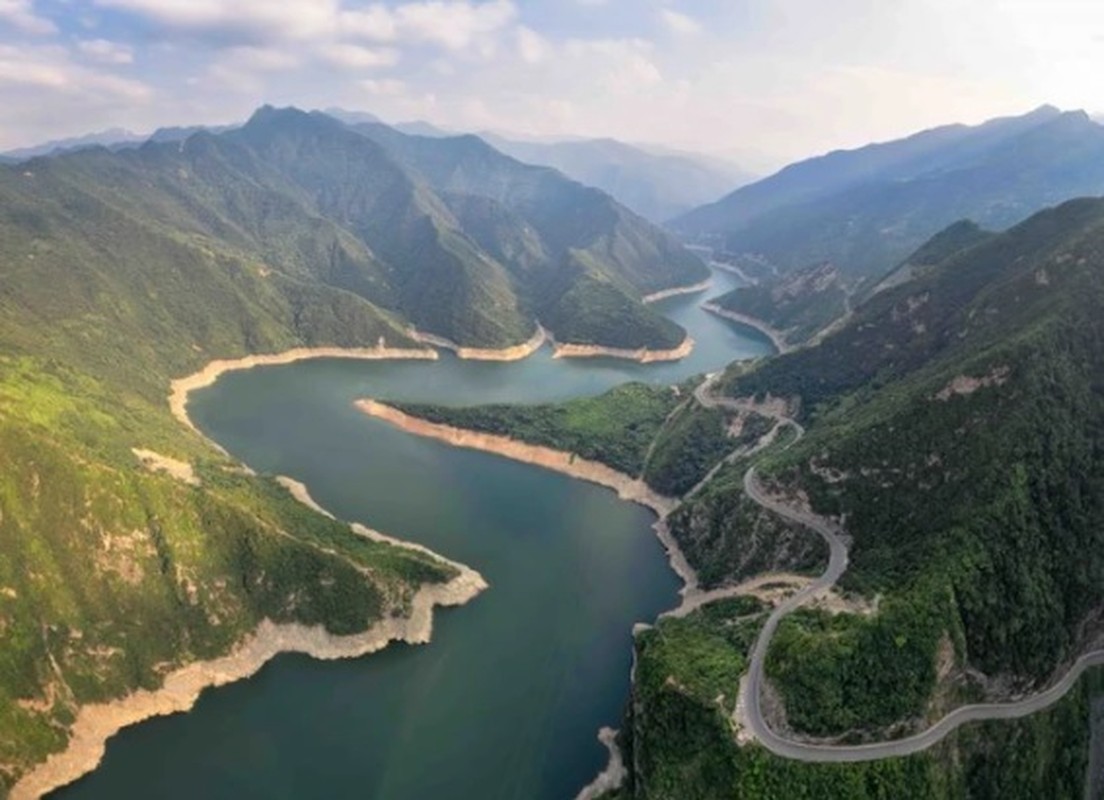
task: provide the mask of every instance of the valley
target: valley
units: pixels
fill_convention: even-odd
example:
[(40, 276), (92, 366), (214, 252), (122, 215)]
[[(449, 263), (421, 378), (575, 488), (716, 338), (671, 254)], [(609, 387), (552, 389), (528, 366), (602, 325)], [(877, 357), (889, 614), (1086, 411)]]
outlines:
[[(791, 70), (751, 56), (767, 29), (782, 42), (807, 23), (768, 4), (738, 22), (733, 12), (655, 8), (622, 15), (613, 0), (555, 12), (509, 0), (179, 8), (157, 1), (94, 3), (78, 28), (43, 0), (0, 3), (0, 94), (15, 101), (0, 160), (0, 798), (484, 797), (496, 800), (1085, 799), (1104, 792), (1104, 348), (1104, 127), (1090, 113), (1044, 105), (1005, 64), (1001, 102), (974, 102), (980, 82), (933, 110), (939, 80), (896, 92), (905, 74), (890, 64), (933, 8), (868, 12), (896, 33), (858, 42), (810, 83), (808, 67), (867, 24), (812, 35)], [(180, 107), (167, 115), (149, 77), (168, 52), (179, 52)], [(971, 26), (962, 8), (955, 26), (990, 33), (1030, 3)], [(759, 180), (727, 160), (730, 154), (775, 170)], [(754, 93), (728, 94), (746, 75), (760, 75)], [(914, 54), (915, 79), (940, 47)], [(587, 89), (569, 103), (556, 93), (572, 82)]]

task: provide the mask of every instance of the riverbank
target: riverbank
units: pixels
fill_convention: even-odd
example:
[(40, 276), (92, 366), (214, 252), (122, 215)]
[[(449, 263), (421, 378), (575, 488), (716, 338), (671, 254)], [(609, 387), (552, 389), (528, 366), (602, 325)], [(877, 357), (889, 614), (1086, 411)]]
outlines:
[(707, 262), (711, 268), (730, 273), (738, 277), (750, 286), (758, 285), (760, 280), (751, 276), (739, 266), (713, 260)]
[(118, 701), (81, 707), (73, 726), (68, 747), (62, 752), (53, 755), (21, 779), (11, 790), (10, 800), (31, 800), (71, 783), (97, 767), (104, 756), (107, 741), (122, 729), (150, 719), (190, 710), (204, 690), (249, 678), (280, 653), (303, 653), (320, 660), (356, 658), (378, 651), (395, 641), (423, 645), (431, 640), (434, 607), (463, 605), (487, 587), (477, 572), (463, 566), (460, 576), (445, 584), (424, 586), (414, 595), (409, 617), (386, 616), (363, 633), (350, 636), (334, 636), (320, 626), (278, 625), (267, 619), (229, 654), (219, 659), (192, 663), (167, 675), (161, 688), (155, 691), (139, 690)]
[[(434, 608), (464, 605), (489, 586), (480, 574), (469, 567), (438, 555), (424, 546), (388, 536), (355, 522), (349, 526), (353, 533), (376, 541), (425, 553), (455, 568), (459, 574), (445, 584), (424, 584), (414, 593), (408, 617), (387, 615), (362, 633), (346, 636), (331, 635), (323, 627), (274, 623), (266, 618), (228, 654), (213, 660), (192, 662), (168, 674), (159, 690), (140, 690), (111, 702), (87, 705), (79, 709), (65, 750), (54, 754), (23, 777), (11, 788), (11, 800), (35, 799), (70, 783), (97, 768), (104, 755), (107, 741), (121, 730), (149, 719), (191, 710), (203, 690), (250, 678), (275, 656), (284, 653), (302, 653), (320, 660), (355, 658), (377, 652), (391, 643), (425, 644), (432, 638)], [(198, 433), (186, 410), (189, 392), (211, 385), (226, 372), (260, 366), (286, 364), (310, 358), (387, 359), (438, 359), (437, 351), (380, 347), (357, 349), (327, 348), (299, 348), (278, 354), (249, 356), (239, 359), (212, 361), (198, 372), (171, 382), (170, 410), (180, 422)], [(311, 497), (305, 485), (282, 476), (277, 479), (295, 499), (320, 514), (335, 519)]]
[(641, 348), (635, 350), (614, 348), (595, 345), (553, 343), (553, 358), (585, 358), (608, 357), (636, 361), (642, 364), (680, 360), (693, 352), (694, 340), (688, 335), (678, 347), (666, 350), (656, 350)]
[(678, 505), (681, 500), (660, 495), (641, 481), (601, 463), (583, 458), (569, 452), (527, 443), (501, 435), (480, 432), (427, 421), (371, 399), (361, 399), (354, 404), (360, 411), (371, 417), (384, 421), (405, 432), (440, 441), (450, 445), (495, 454), (517, 461), (538, 466), (614, 490), (622, 500), (636, 503), (653, 511), (658, 517), (652, 528), (666, 551), (671, 568), (683, 583), (681, 606), (700, 602), (698, 598), (701, 593), (698, 577), (671, 533), (666, 522), (667, 517)]
[(372, 348), (343, 348), (335, 347), (295, 348), (280, 353), (251, 355), (236, 359), (217, 359), (210, 362), (196, 373), (174, 380), (170, 383), (169, 408), (174, 417), (194, 432), (201, 434), (188, 416), (186, 410), (188, 396), (191, 392), (214, 384), (224, 373), (264, 366), (284, 365), (315, 358), (332, 358), (362, 360), (435, 360), (439, 358), (437, 351), (429, 348), (393, 348), (382, 345)]
[(785, 354), (795, 349), (785, 341), (784, 334), (758, 318), (725, 309), (711, 302), (701, 304), (701, 308), (720, 317), (746, 325), (755, 329), (769, 338), (779, 355)]
[(446, 338), (414, 330), (409, 331), (412, 338), (422, 343), (452, 351), (458, 358), (469, 360), (507, 362), (525, 359), (541, 348), (548, 338), (548, 334), (543, 327), (538, 324), (536, 332), (525, 342), (512, 346), (499, 349), (466, 347)]
[(646, 304), (654, 303), (668, 298), (682, 295), (699, 293), (708, 290), (712, 285), (712, 277), (699, 283), (680, 287), (675, 287), (645, 295), (641, 300)]

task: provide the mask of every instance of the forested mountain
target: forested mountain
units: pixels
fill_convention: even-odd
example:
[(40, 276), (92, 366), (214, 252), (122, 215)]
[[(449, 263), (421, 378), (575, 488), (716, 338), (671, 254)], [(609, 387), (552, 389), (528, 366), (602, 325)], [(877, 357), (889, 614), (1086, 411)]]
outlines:
[[(539, 318), (561, 341), (629, 348), (677, 346), (686, 334), (639, 302), (643, 295), (669, 286), (699, 282), (707, 273), (704, 266), (672, 239), (599, 192), (572, 182), (551, 170), (523, 166), (473, 138), (431, 140), (405, 136), (376, 125), (370, 138), (323, 114), (264, 108), (240, 128), (217, 134), (202, 130), (178, 142), (154, 142), (118, 152), (84, 151), (21, 166), (35, 180), (11, 178), (10, 187), (27, 195), (18, 202), (34, 206), (42, 195), (69, 191), (94, 196), (113, 209), (177, 235), (200, 237), (211, 249), (262, 263), (278, 283), (290, 278), (316, 290), (341, 289), (425, 331), (474, 347), (504, 347), (529, 339)], [(477, 186), (460, 179), (465, 169), (470, 176), (495, 175)], [(614, 326), (602, 312), (616, 308), (626, 324)], [(453, 165), (451, 176), (439, 173)]]
[(603, 192), (572, 181), (553, 169), (528, 165), (503, 155), (476, 136), (428, 137), (404, 135), (384, 125), (363, 124), (354, 128), (378, 143), (438, 192), (467, 234), (508, 271), (519, 290), (551, 330), (570, 341), (595, 341), (614, 315), (624, 322), (618, 330), (609, 329), (605, 342), (618, 335), (626, 337), (614, 346), (633, 348), (641, 336), (654, 346), (674, 346), (682, 339), (677, 327), (637, 302), (639, 295), (704, 279), (708, 274), (697, 258)]
[[(663, 223), (706, 203), (711, 202), (753, 180), (754, 176), (728, 161), (694, 154), (652, 149), (609, 138), (601, 139), (528, 140), (489, 131), (479, 131), (475, 134), (499, 151), (527, 164), (551, 167), (579, 182), (602, 190), (638, 214), (657, 224)], [(454, 138), (460, 134), (421, 121), (391, 124), (391, 128), (405, 134), (433, 138)], [(325, 112), (351, 125), (382, 122), (372, 114), (327, 108)]]
[(871, 600), (878, 597), (876, 614), (833, 617), (822, 612), (799, 612), (784, 622), (768, 654), (768, 674), (785, 703), (788, 726), (810, 735), (860, 735), (908, 720), (928, 719), (963, 701), (1000, 698), (1039, 688), (1097, 640), (1104, 601), (1104, 385), (1104, 331), (1099, 310), (1104, 299), (1104, 200), (1076, 200), (1038, 214), (998, 236), (967, 235), (970, 226), (958, 226), (923, 248), (944, 256), (862, 304), (845, 327), (818, 346), (766, 362), (750, 372), (733, 370), (726, 383), (730, 396), (782, 396), (799, 408), (809, 436), (760, 466), (775, 487), (804, 492), (817, 512), (843, 519), (853, 544), (843, 586)]
[[(750, 442), (732, 436), (784, 406), (807, 428), (804, 438), (780, 441), (755, 456), (745, 449), (671, 513), (667, 524), (706, 587), (733, 585), (758, 572), (819, 570), (824, 557), (803, 532), (749, 500), (743, 474), (753, 462), (769, 492), (841, 522), (850, 541), (843, 607), (808, 607), (785, 617), (767, 653), (766, 674), (772, 688), (764, 708), (776, 732), (838, 743), (894, 738), (925, 727), (960, 704), (1004, 700), (1037, 691), (1065, 672), (1080, 653), (1099, 646), (1104, 595), (1104, 200), (1080, 199), (1043, 211), (999, 235), (962, 221), (931, 237), (818, 345), (755, 363), (733, 364), (717, 384), (732, 405), (694, 408), (695, 400), (642, 401), (640, 394), (612, 393), (583, 409), (576, 404), (516, 409), (408, 409), (435, 419), (576, 450), (625, 470), (672, 494), (684, 492), (725, 455)], [(612, 797), (1081, 797), (1088, 777), (1090, 696), (1100, 687), (1100, 674), (1087, 676), (1056, 708), (1021, 720), (964, 727), (934, 748), (910, 757), (859, 764), (805, 764), (779, 759), (733, 737), (736, 690), (764, 613), (756, 601), (741, 597), (712, 603), (682, 619), (666, 619), (637, 638), (636, 684), (622, 743), (629, 750), (630, 784)]]
[(800, 344), (822, 332), (847, 313), (849, 306), (849, 292), (837, 267), (828, 261), (804, 269), (796, 270), (767, 283), (740, 287), (712, 301), (711, 309), (719, 309), (723, 312), (734, 312), (763, 322), (779, 332), (785, 342), (794, 345)]
[[(387, 147), (327, 116), (266, 108), (235, 130), (166, 132), (159, 140), (113, 151), (99, 146), (0, 168), (0, 640), (0, 797), (32, 766), (65, 746), (80, 708), (159, 686), (166, 674), (181, 666), (226, 655), (264, 620), (320, 626), (345, 635), (409, 614), (415, 591), (456, 577), (456, 569), (425, 554), (370, 542), (302, 506), (271, 480), (249, 474), (171, 417), (166, 401), (170, 381), (214, 360), (307, 346), (417, 347), (410, 325), (471, 345), (502, 346), (529, 338), (542, 311), (558, 333), (585, 319), (561, 308), (562, 297), (592, 284), (609, 293), (640, 325), (595, 332), (596, 341), (634, 345), (678, 343), (684, 333), (656, 317), (639, 299), (648, 291), (701, 279), (706, 269), (669, 238), (604, 195), (546, 169), (523, 166), (481, 144), (469, 155), (467, 140), (444, 142), (441, 154), (398, 135)], [(461, 165), (471, 155), (493, 181), (444, 186), (432, 163)]]
[(298, 504), (271, 480), (248, 475), (173, 419), (166, 404), (169, 380), (198, 369), (212, 359), (312, 345), (412, 345), (399, 321), (352, 293), (277, 271), (242, 245), (246, 236), (225, 226), (229, 242), (207, 233), (222, 222), (170, 187), (190, 179), (199, 163), (174, 145), (114, 155), (102, 149), (0, 169), (0, 637), (0, 796), (34, 764), (64, 747), (79, 708), (159, 686), (167, 673), (186, 664), (227, 654), (265, 619), (321, 626), (341, 634), (363, 631), (375, 621), (409, 613), (410, 599), (420, 584), (450, 579), (455, 570), (420, 554), (371, 543)]
[(989, 229), (1002, 229), (1019, 222), (1037, 210), (1074, 197), (1104, 192), (1104, 129), (1081, 111), (1063, 112), (1046, 105), (1024, 116), (996, 119), (975, 127), (952, 125), (925, 131), (904, 139), (829, 154), (794, 164), (773, 175), (736, 191), (717, 202), (692, 211), (671, 224), (687, 237), (708, 236), (729, 252), (762, 254), (782, 270), (791, 270), (829, 259), (846, 275), (856, 279), (885, 272), (933, 234), (958, 219), (969, 218)]

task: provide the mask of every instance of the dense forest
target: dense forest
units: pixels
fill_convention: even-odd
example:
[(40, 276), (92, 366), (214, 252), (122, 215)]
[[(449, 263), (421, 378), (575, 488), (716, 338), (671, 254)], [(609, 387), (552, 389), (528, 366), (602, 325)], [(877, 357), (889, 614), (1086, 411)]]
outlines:
[[(684, 402), (656, 427), (653, 443), (635, 442), (648, 481), (675, 495), (694, 489), (667, 521), (705, 587), (725, 586), (769, 570), (815, 573), (824, 562), (823, 542), (747, 500), (741, 478), (753, 462), (768, 490), (808, 502), (815, 512), (844, 522), (851, 556), (839, 589), (857, 601), (851, 611), (807, 608), (784, 618), (767, 654), (766, 675), (780, 702), (770, 723), (796, 735), (867, 742), (917, 730), (964, 702), (1002, 700), (1041, 689), (1097, 639), (1104, 581), (1104, 383), (1104, 322), (1104, 201), (1077, 200), (1041, 213), (1000, 235), (960, 222), (924, 245), (881, 285), (871, 287), (848, 321), (818, 345), (758, 363), (732, 365), (718, 389), (746, 409), (770, 397), (789, 401), (808, 431), (749, 456), (731, 435), (733, 411)], [(905, 759), (837, 766), (790, 763), (733, 740), (732, 703), (760, 615), (729, 603), (665, 621), (637, 638), (637, 679), (622, 745), (631, 753), (631, 783), (615, 797), (1081, 797), (1086, 777), (1089, 699), (1098, 691), (1099, 674), (1089, 675), (1054, 709), (1017, 722), (967, 726), (930, 751)], [(699, 488), (702, 465), (726, 459), (721, 441), (732, 458)], [(751, 418), (748, 444), (771, 428), (770, 420)], [(501, 430), (525, 438), (516, 419)], [(616, 404), (613, 392), (595, 402)]]

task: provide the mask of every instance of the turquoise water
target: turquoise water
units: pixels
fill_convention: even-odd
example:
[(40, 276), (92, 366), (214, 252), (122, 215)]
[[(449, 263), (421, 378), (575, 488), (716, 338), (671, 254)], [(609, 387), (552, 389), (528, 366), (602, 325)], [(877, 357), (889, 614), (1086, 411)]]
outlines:
[(503, 364), (462, 362), (446, 354), (438, 363), (323, 360), (230, 374), (192, 398), (191, 415), (204, 431), (256, 470), (284, 474), (305, 482), (317, 500), (337, 515), (419, 543), (479, 569), (492, 588), (463, 608), (438, 611), (433, 643), (422, 647), (395, 646), (360, 660), (321, 663), (302, 656), (280, 656), (249, 681), (204, 693), (193, 712), (143, 723), (113, 738), (100, 769), (54, 796), (68, 800), (95, 798), (469, 798), (570, 799), (604, 766), (607, 755), (595, 736), (601, 725), (617, 726), (628, 695), (632, 626), (676, 605), (679, 585), (650, 529), (654, 516), (598, 487), (527, 465), (410, 436), (355, 412), (351, 402), (361, 397), (459, 403), (554, 400), (597, 393), (629, 379), (668, 383), (770, 350), (763, 337), (700, 311), (698, 303), (737, 284), (734, 277), (718, 272), (711, 293), (667, 300), (656, 306), (690, 330), (698, 346), (683, 362), (643, 366), (614, 360), (552, 360), (547, 348), (526, 361)]

